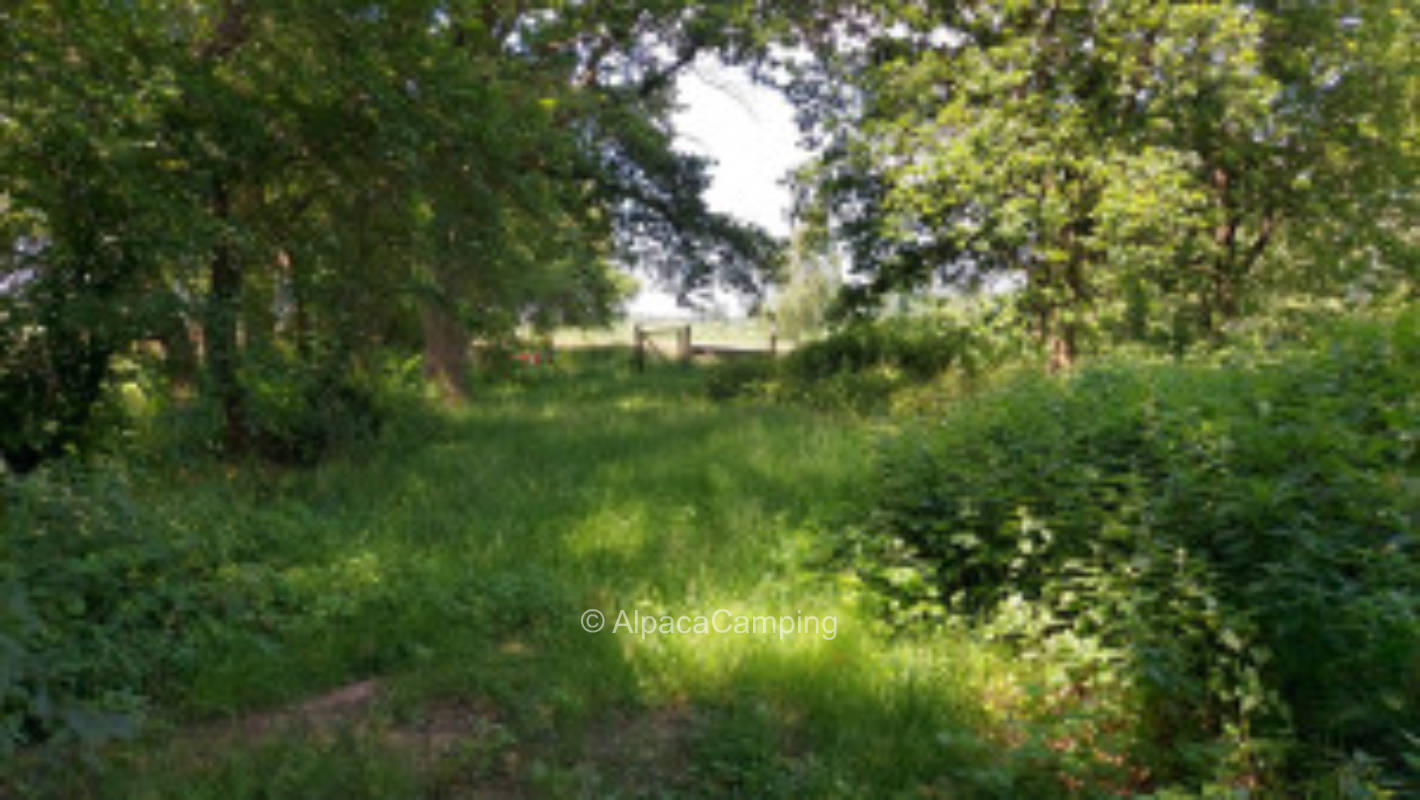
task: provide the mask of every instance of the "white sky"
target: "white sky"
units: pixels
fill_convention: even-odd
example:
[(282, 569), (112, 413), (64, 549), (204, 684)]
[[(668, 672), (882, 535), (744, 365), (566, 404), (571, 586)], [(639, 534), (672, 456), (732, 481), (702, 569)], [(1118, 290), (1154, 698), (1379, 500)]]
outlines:
[[(700, 61), (677, 81), (682, 110), (673, 116), (678, 149), (711, 157), (715, 162), (707, 201), (711, 208), (760, 225), (777, 236), (788, 236), (791, 194), (783, 181), (789, 170), (808, 157), (809, 153), (798, 146), (792, 107), (778, 92), (753, 84), (743, 70), (725, 67), (714, 62)], [(676, 307), (672, 295), (647, 286), (626, 308), (632, 319), (686, 314)]]

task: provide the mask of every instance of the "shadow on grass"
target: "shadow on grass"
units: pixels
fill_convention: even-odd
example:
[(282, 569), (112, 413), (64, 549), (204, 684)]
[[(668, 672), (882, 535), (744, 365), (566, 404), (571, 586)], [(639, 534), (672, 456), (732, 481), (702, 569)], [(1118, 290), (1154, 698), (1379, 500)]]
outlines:
[[(673, 365), (633, 375), (615, 354), (583, 353), (554, 371), (496, 387), (412, 437), (310, 472), (252, 478), (158, 499), (165, 514), (211, 529), (220, 591), (245, 610), (196, 640), (189, 676), (166, 700), (187, 719), (241, 715), (372, 676), (383, 676), (390, 690), (379, 713), (395, 720), (419, 720), (464, 703), (495, 709), (496, 746), (481, 728), (465, 737), (475, 753), (417, 773), (418, 794), (715, 795), (853, 794), (874, 787), (915, 788), (983, 756), (974, 735), (957, 733), (976, 724), (965, 697), (968, 667), (933, 664), (931, 653), (887, 649), (862, 620), (836, 640), (763, 640), (723, 637), (650, 640), (580, 628), (583, 609), (637, 609), (652, 613), (709, 613), (722, 606), (762, 613), (845, 609), (832, 586), (803, 571), (803, 548), (859, 502), (872, 438), (868, 430), (800, 409), (714, 404), (704, 399), (699, 372)], [(191, 756), (176, 772), (137, 768), (132, 778), (159, 796), (205, 796), (191, 787), (211, 778), (212, 795), (251, 796), (250, 772), (287, 769), (258, 742), (251, 742), (212, 772), (209, 754)], [(311, 796), (363, 773), (340, 766), (366, 746), (359, 741), (309, 754), (330, 769), (291, 769), (289, 796)], [(398, 763), (376, 777), (404, 781)]]

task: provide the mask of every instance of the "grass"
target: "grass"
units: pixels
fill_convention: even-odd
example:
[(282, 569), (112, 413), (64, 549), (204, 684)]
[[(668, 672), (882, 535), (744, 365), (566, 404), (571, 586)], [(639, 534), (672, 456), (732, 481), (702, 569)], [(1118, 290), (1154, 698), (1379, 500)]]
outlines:
[[(141, 739), (108, 749), (105, 772), (30, 769), (24, 790), (37, 796), (191, 797), (766, 796), (1007, 796), (1019, 794), (1008, 759), (997, 752), (992, 698), (1009, 696), (1009, 672), (987, 647), (943, 633), (924, 639), (893, 639), (872, 614), (858, 610), (853, 580), (817, 569), (824, 532), (862, 508), (876, 431), (862, 420), (785, 406), (711, 403), (695, 370), (670, 367), (632, 376), (620, 355), (585, 350), (437, 417), (411, 417), (386, 432), (379, 445), (308, 471), (207, 468), (162, 475), (139, 486), (148, 514), (199, 537), (221, 593), (235, 608), (228, 623), (189, 637), (192, 652), (162, 689)], [(713, 616), (834, 616), (834, 635), (613, 632), (618, 614)], [(307, 714), (303, 702), (356, 681), (374, 681), (379, 692), (337, 713)], [(589, 607), (604, 611), (608, 629), (591, 635), (579, 623)]]
[[(858, 416), (716, 391), (726, 371), (657, 363), (634, 375), (627, 348), (576, 348), (482, 387), (468, 406), (440, 412), (412, 403), (373, 441), (306, 471), (182, 458), (135, 467), (38, 474), (10, 486), (0, 520), (0, 623), (22, 622), (0, 665), (10, 673), (0, 724), (30, 726), (54, 703), (35, 694), (152, 702), (141, 738), (104, 747), (102, 769), (76, 767), (60, 746), (30, 752), (0, 769), (0, 797), (991, 797), (1406, 796), (1420, 753), (1408, 737), (1416, 693), (1413, 541), (1416, 319), (1412, 313), (1324, 331), (1302, 348), (1221, 354), (1215, 363), (1103, 362), (1054, 378), (1009, 368), (961, 393), (933, 383), (930, 419)], [(123, 720), (97, 716), (37, 731), (121, 730)], [(583, 630), (589, 610), (605, 616), (602, 630)]]

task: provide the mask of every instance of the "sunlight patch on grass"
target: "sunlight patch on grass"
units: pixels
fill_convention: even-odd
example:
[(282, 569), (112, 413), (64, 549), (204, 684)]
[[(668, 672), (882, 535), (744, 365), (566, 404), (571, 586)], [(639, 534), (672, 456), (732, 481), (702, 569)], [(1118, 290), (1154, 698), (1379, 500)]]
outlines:
[(776, 606), (763, 600), (705, 598), (703, 606), (737, 615), (831, 615), (837, 619), (832, 639), (819, 631), (786, 636), (725, 633), (618, 635), (646, 701), (663, 705), (687, 702), (731, 720), (732, 735), (773, 742), (791, 758), (803, 753), (813, 767), (866, 786), (922, 788), (942, 780), (981, 786), (1008, 775), (993, 737), (994, 719), (980, 704), (982, 688), (1010, 669), (986, 648), (946, 632), (905, 640), (885, 640), (880, 623), (828, 594), (803, 596), (797, 603)]
[(614, 405), (617, 410), (623, 412), (634, 412), (663, 407), (664, 399), (649, 396), (644, 394), (632, 394), (618, 400)]
[(564, 540), (569, 555), (577, 558), (604, 553), (630, 558), (636, 556), (646, 545), (648, 534), (645, 507), (639, 504), (623, 504), (616, 507), (604, 507), (594, 511), (575, 525), (567, 534)]

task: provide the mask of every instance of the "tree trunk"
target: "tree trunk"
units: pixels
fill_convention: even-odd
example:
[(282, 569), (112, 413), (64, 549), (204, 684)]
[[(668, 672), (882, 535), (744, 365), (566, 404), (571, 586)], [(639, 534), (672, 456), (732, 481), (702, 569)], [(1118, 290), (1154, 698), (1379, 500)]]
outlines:
[(1045, 296), (1039, 296), (1036, 312), (1036, 334), (1047, 355), (1047, 370), (1052, 373), (1070, 369), (1074, 364), (1077, 353), (1077, 343), (1075, 324), (1061, 319), (1062, 313), (1057, 301)]
[[(249, 433), (243, 392), (238, 375), (239, 346), (237, 333), (243, 278), (242, 272), (224, 232), (213, 253), (205, 335), (209, 372), (213, 387), (222, 407), (225, 450), (230, 455), (238, 455), (246, 451), (249, 443)], [(221, 178), (213, 182), (212, 194), (213, 214), (224, 223), (231, 217), (228, 190)]]
[(1037, 319), (1039, 339), (1047, 354), (1047, 369), (1051, 374), (1071, 369), (1077, 360), (1079, 323), (1071, 314), (1088, 301), (1082, 269), (1085, 256), (1079, 247), (1076, 232), (1084, 223), (1077, 220), (1066, 225), (1062, 232), (1063, 240), (1070, 253), (1069, 261), (1064, 263), (1038, 262), (1037, 269), (1032, 271), (1029, 278), (1034, 284), (1038, 302)]
[(199, 356), (201, 337), (200, 331), (195, 331), (186, 315), (179, 316), (175, 315), (164, 327), (160, 336), (163, 346), (163, 361), (165, 374), (179, 392), (191, 390), (197, 382), (200, 365)]
[(1068, 323), (1056, 325), (1050, 334), (1048, 343), (1049, 349), (1049, 357), (1047, 365), (1049, 372), (1054, 373), (1070, 370), (1074, 365), (1077, 353), (1077, 347), (1074, 326)]
[(303, 363), (309, 363), (312, 354), (311, 325), (309, 310), (308, 292), (305, 273), (288, 251), (282, 249), (277, 251), (276, 262), (286, 295), (284, 299), (290, 305), (282, 310), (282, 315), (287, 318), (282, 321), (294, 340), (298, 355)]
[[(1088, 229), (1089, 217), (1079, 217), (1066, 228), (1065, 239), (1070, 255), (1063, 276), (1070, 311), (1082, 310), (1089, 301), (1084, 272), (1086, 257), (1077, 234)], [(1072, 314), (1062, 321), (1057, 311), (1055, 322), (1055, 329), (1051, 343), (1049, 367), (1052, 372), (1068, 370), (1074, 366), (1078, 353), (1078, 341), (1081, 322)]]
[(435, 384), (446, 402), (454, 404), (467, 398), (469, 382), (467, 349), (469, 338), (467, 330), (453, 315), (433, 302), (425, 302), (420, 309), (424, 343), (424, 375)]

